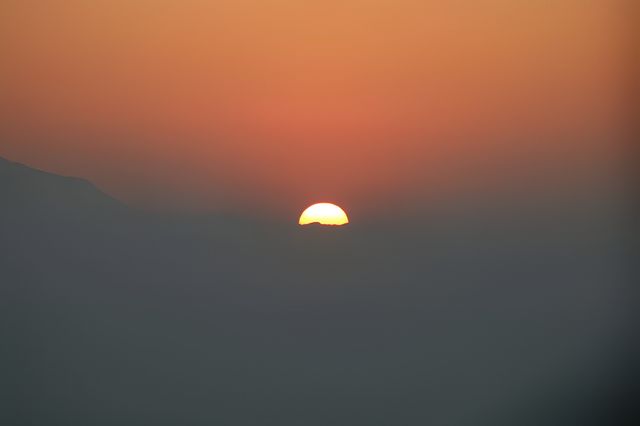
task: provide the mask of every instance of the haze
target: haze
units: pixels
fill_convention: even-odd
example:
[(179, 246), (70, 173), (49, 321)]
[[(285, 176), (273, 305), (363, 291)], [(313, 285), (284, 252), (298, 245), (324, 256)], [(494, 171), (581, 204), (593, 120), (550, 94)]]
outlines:
[(284, 219), (315, 200), (329, 198), (343, 203), (355, 215), (388, 215), (388, 206), (408, 212), (430, 203), (437, 197), (540, 180), (583, 186), (609, 179), (616, 153), (610, 142), (619, 130), (624, 61), (624, 12), (616, 2), (567, 0), (552, 2), (465, 1), (461, 2), (389, 1), (302, 2), (290, 0), (160, 1), (64, 1), (50, 2), (3, 1), (0, 7), (0, 93), (0, 155), (54, 172), (88, 178), (109, 193), (132, 204), (166, 209), (256, 211)]
[[(637, 426), (640, 373), (635, 280), (629, 276), (630, 218), (626, 142), (631, 134), (630, 84), (637, 79), (630, 61), (634, 12), (619, 0), (306, 1), (302, 0), (1, 0), (0, 5), (0, 425), (130, 426), (425, 426)], [(302, 211), (320, 202), (335, 203), (340, 209)]]

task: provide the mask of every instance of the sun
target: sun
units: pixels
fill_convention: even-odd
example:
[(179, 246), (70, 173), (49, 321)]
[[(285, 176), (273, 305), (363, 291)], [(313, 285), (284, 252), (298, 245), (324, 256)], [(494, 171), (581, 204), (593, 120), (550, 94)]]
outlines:
[(299, 225), (306, 225), (316, 223), (323, 225), (344, 225), (349, 223), (349, 220), (344, 210), (335, 204), (327, 203), (318, 203), (312, 205), (303, 211), (299, 219)]

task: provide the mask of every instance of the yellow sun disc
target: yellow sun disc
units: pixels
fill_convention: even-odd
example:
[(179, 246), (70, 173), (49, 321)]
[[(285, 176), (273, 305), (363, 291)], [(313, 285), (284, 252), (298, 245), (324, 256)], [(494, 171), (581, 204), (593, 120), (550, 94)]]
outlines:
[(328, 203), (317, 203), (304, 210), (299, 219), (299, 224), (302, 225), (317, 223), (324, 225), (343, 225), (349, 223), (349, 220), (344, 210), (334, 204)]

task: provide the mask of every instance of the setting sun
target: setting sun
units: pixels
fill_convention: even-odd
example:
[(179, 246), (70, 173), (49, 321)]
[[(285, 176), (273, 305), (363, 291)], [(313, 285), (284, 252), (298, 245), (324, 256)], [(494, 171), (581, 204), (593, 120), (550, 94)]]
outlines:
[(304, 210), (299, 219), (299, 225), (306, 225), (316, 223), (323, 225), (343, 225), (349, 223), (349, 220), (344, 210), (336, 205), (329, 203), (317, 203)]

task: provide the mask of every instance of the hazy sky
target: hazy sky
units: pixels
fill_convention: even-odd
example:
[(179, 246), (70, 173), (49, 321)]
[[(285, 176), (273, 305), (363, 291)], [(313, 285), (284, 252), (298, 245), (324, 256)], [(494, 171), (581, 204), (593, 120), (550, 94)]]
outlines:
[(625, 70), (624, 15), (617, 2), (604, 0), (492, 1), (361, 0), (319, 1), (279, 0), (146, 0), (40, 1), (4, 0), (0, 7), (0, 156), (56, 172), (86, 177), (111, 194), (130, 202), (154, 205), (240, 210), (252, 208), (284, 214), (313, 201), (332, 200), (358, 212), (394, 203), (419, 204), (430, 196), (467, 185), (490, 185), (542, 176), (561, 181), (596, 172), (606, 160), (621, 124), (621, 87)]

